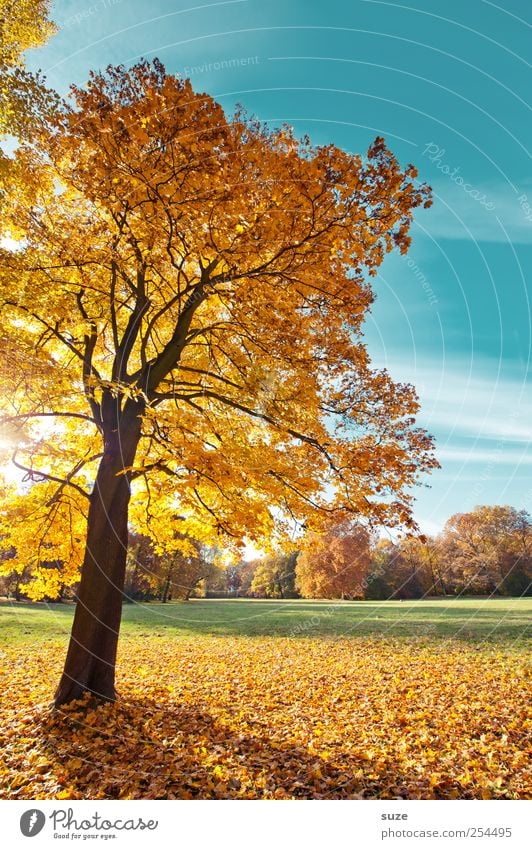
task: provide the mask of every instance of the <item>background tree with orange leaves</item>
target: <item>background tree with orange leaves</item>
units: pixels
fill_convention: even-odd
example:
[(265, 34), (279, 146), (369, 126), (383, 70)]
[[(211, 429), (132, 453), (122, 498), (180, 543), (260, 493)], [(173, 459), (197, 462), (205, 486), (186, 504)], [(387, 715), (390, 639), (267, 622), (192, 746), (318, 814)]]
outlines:
[(296, 566), (296, 586), (303, 596), (308, 598), (351, 599), (364, 597), (365, 586), (371, 563), (370, 536), (366, 529), (359, 524), (345, 520), (331, 527), (324, 535), (310, 535), (305, 549), (299, 557)]
[(13, 492), (2, 517), (3, 532), (18, 551), (9, 568), (30, 564), (35, 598), (56, 581), (73, 584), (81, 575), (72, 637), (55, 704), (67, 703), (87, 690), (104, 699), (115, 698), (114, 673), (126, 559), (128, 524), (175, 550), (190, 538), (211, 543), (222, 535), (237, 547), (244, 540), (281, 542), (299, 526), (316, 532), (333, 516), (413, 528), (410, 487), (436, 465), (431, 438), (414, 424), (418, 403), (413, 386), (394, 383), (386, 371), (373, 369), (362, 340), (363, 321), (374, 296), (369, 282), (389, 250), (407, 251), (413, 209), (430, 203), (428, 188), (416, 186), (414, 166), (403, 169), (379, 137), (365, 157), (295, 139), (289, 127), (271, 130), (241, 113), (229, 119), (212, 97), (192, 91), (190, 83), (169, 75), (157, 61), (92, 75), (87, 87), (73, 89), (73, 105), (56, 111), (32, 146), (22, 145), (15, 156), (20, 182), (11, 195), (4, 233), (22, 239), (19, 250), (2, 250), (0, 268), (2, 422), (9, 431), (14, 461), (32, 485), (28, 493)]

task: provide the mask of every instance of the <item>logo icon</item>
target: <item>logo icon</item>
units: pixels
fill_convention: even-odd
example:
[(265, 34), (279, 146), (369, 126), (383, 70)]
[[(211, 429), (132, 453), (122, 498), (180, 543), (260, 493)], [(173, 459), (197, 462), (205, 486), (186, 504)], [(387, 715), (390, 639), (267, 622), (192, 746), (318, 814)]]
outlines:
[(23, 835), (27, 837), (33, 837), (40, 833), (46, 822), (46, 818), (43, 812), (37, 809), (31, 809), (23, 813), (20, 819), (20, 828)]

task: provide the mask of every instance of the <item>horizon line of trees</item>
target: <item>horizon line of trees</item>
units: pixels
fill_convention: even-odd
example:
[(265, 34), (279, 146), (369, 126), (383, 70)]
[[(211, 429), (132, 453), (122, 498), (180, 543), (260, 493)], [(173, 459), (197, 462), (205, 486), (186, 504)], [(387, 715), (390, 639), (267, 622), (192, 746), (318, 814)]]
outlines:
[[(411, 537), (396, 541), (373, 537), (362, 525), (347, 521), (334, 525), (326, 534), (308, 539), (301, 551), (282, 552), (239, 563), (223, 563), (223, 551), (190, 539), (183, 550), (159, 555), (148, 538), (138, 533), (130, 533), (124, 601), (156, 601), (187, 600), (191, 598), (350, 599), (384, 600), (389, 599), (417, 599), (430, 596), (484, 595), (532, 596), (532, 521), (527, 511), (507, 506), (484, 506), (450, 517), (441, 533), (432, 537)], [(14, 572), (0, 577), (0, 594), (19, 600), (24, 599), (24, 573)], [(50, 602), (75, 598), (76, 588), (62, 586)], [(15, 555), (12, 549), (0, 554), (0, 559), (8, 560)], [(59, 566), (55, 560), (51, 565), (55, 570)]]

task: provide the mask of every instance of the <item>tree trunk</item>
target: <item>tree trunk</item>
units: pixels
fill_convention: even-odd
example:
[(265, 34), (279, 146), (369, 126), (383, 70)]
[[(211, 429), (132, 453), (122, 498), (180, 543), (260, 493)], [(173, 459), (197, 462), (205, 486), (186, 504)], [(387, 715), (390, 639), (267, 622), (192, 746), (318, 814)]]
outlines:
[(166, 603), (169, 597), (170, 586), (171, 582), (171, 570), (168, 571), (166, 579), (162, 596), (162, 603)]
[(447, 595), (447, 587), (445, 582), (444, 581), (442, 573), (440, 569), (438, 567), (438, 577), (441, 588), (442, 593), (444, 596)]
[(133, 463), (140, 436), (141, 425), (139, 408), (133, 413), (127, 408), (121, 418), (120, 427), (104, 434), (104, 454), (99, 467), (89, 506), (86, 547), (71, 637), (64, 669), (54, 700), (55, 707), (80, 698), (88, 690), (98, 699), (115, 700), (115, 668), (118, 638), (121, 618), (128, 538), (128, 509), (130, 497), (130, 476), (123, 471)]

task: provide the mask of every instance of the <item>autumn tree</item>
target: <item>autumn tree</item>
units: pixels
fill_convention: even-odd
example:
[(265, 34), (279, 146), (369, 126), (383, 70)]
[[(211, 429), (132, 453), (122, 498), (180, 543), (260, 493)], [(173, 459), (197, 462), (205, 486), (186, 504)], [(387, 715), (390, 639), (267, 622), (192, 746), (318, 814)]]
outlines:
[(448, 592), (448, 586), (444, 560), (438, 538), (429, 536), (417, 543), (418, 560), (430, 579), (430, 593), (437, 595), (446, 595)]
[(6, 549), (2, 548), (2, 541), (0, 538), (0, 595), (14, 598), (17, 602), (21, 600), (21, 585), (24, 581), (25, 576), (15, 569), (11, 571), (9, 567), (9, 561), (15, 557), (16, 552), (13, 547)]
[(287, 554), (280, 553), (267, 556), (253, 563), (254, 572), (252, 581), (249, 590), (250, 594), (271, 598), (290, 598), (296, 596), (295, 585), (295, 571), (298, 552)]
[(347, 519), (334, 525), (323, 535), (311, 534), (302, 552), (298, 558), (296, 568), (296, 587), (305, 598), (361, 598), (364, 594), (364, 586), (371, 562), (370, 545), (370, 537), (366, 529), (353, 521)]
[(188, 600), (202, 582), (215, 580), (220, 570), (217, 560), (217, 553), (216, 549), (193, 540), (181, 540), (182, 544), (180, 548), (169, 552), (161, 552), (155, 540), (130, 530), (124, 590), (124, 597), (128, 600), (144, 599), (149, 600), (158, 598), (164, 603), (171, 600)]
[(293, 598), (299, 596), (295, 587), (296, 577), (296, 567), (299, 554), (299, 550), (293, 550), (286, 553), (282, 553), (277, 555), (279, 563), (281, 588), (284, 598)]
[(219, 568), (216, 573), (208, 577), (205, 587), (206, 594), (212, 597), (224, 597), (229, 596), (234, 597), (250, 595), (250, 590), (254, 575), (255, 565), (254, 561), (244, 560), (241, 559), (237, 562), (232, 562), (226, 563)]
[(396, 545), (391, 539), (383, 538), (377, 538), (371, 547), (371, 563), (368, 572), (364, 594), (365, 598), (372, 599), (382, 600), (390, 598), (394, 591), (394, 586), (393, 569), (397, 553)]
[(439, 549), (434, 540), (430, 538), (412, 536), (400, 540), (395, 543), (387, 574), (393, 597), (400, 598), (419, 598), (429, 595), (436, 595), (445, 591), (444, 571), (441, 566)]
[[(73, 88), (73, 105), (59, 109), (33, 146), (23, 145), (16, 154), (21, 184), (12, 193), (5, 228), (24, 236), (19, 249), (0, 254), (0, 368), (2, 420), (10, 428), (14, 462), (32, 485), (27, 494), (14, 493), (0, 519), (32, 571), (37, 595), (50, 583), (80, 581), (71, 642), (55, 700), (58, 705), (89, 691), (102, 698), (114, 699), (114, 673), (126, 560), (128, 521), (142, 534), (165, 524), (170, 546), (176, 532), (208, 543), (222, 534), (235, 544), (293, 535), (294, 523), (316, 531), (331, 516), (359, 518), (392, 525), (413, 526), (411, 485), (436, 465), (431, 438), (414, 424), (418, 403), (413, 386), (394, 383), (386, 371), (373, 369), (362, 339), (362, 323), (374, 296), (369, 282), (389, 250), (407, 251), (413, 209), (430, 202), (427, 189), (416, 184), (414, 166), (402, 168), (379, 137), (364, 157), (295, 138), (289, 128), (270, 129), (240, 113), (228, 118), (210, 96), (193, 92), (190, 82), (166, 74), (161, 64), (142, 63), (128, 70), (120, 67), (92, 75), (86, 88)], [(62, 576), (41, 568), (44, 556), (64, 563)]]
[(166, 554), (159, 558), (159, 589), (161, 601), (165, 602), (171, 599), (188, 600), (198, 588), (200, 584), (215, 580), (219, 570), (217, 565), (214, 551), (208, 546), (193, 540), (188, 551), (179, 550), (175, 552)]
[[(28, 49), (37, 47), (43, 44), (55, 30), (55, 26), (49, 19), (51, 0), (0, 0), (0, 69), (2, 73), (2, 97), (6, 96), (10, 86), (15, 86), (11, 75), (16, 68), (24, 68), (24, 54)], [(4, 116), (14, 111), (12, 106), (1, 111)], [(3, 132), (5, 126), (1, 124)]]
[(530, 581), (532, 546), (532, 526), (530, 517), (525, 510), (518, 510), (510, 506), (484, 505), (466, 513), (455, 514), (449, 518), (438, 541), (440, 555), (456, 591), (500, 592), (511, 575), (521, 574)]

